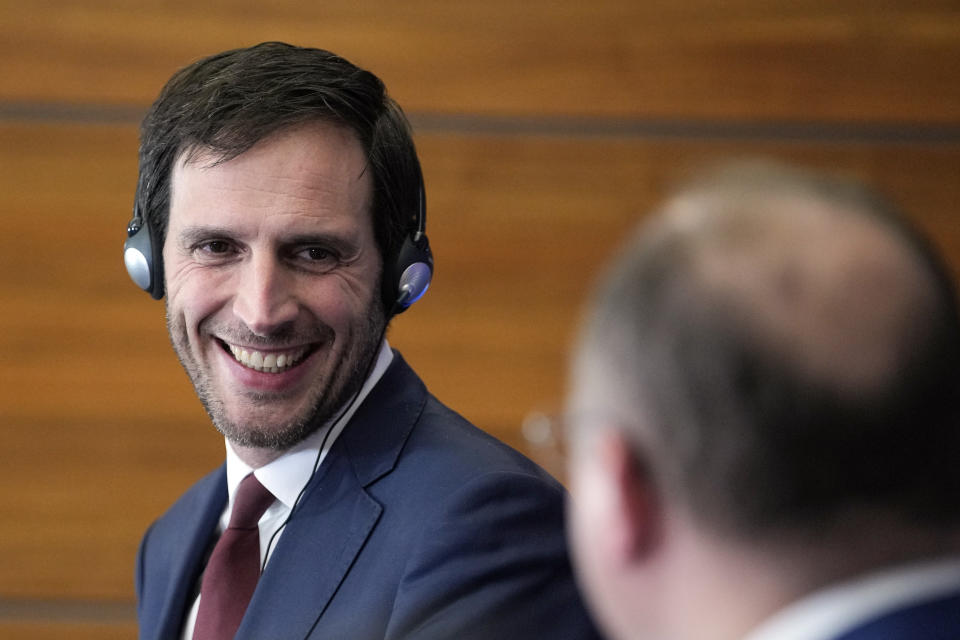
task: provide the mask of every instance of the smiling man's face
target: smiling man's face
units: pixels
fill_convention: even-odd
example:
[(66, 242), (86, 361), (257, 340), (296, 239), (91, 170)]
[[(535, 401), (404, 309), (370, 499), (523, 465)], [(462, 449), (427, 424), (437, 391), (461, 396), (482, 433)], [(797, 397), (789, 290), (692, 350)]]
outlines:
[(363, 148), (349, 129), (326, 123), (309, 123), (273, 135), (230, 161), (214, 165), (212, 156), (203, 153), (174, 165), (168, 230), (163, 255), (166, 275), (167, 321), (172, 343), (212, 420), (242, 456), (261, 462), (298, 443), (336, 413), (358, 388), (369, 363), (374, 356), (385, 320), (378, 296), (382, 261), (373, 233), (371, 208), (372, 188)]

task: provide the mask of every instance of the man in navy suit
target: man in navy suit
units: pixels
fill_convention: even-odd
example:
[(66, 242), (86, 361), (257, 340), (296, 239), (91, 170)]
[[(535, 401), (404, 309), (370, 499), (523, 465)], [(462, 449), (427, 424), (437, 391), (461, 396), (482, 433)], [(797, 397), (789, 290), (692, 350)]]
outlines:
[(620, 255), (592, 301), (573, 360), (567, 419), (573, 452), (569, 465), (575, 566), (597, 619), (611, 637), (668, 640), (943, 640), (960, 638), (960, 323), (955, 291), (947, 268), (923, 238), (891, 205), (859, 184), (768, 163), (746, 163), (716, 168), (674, 195)]
[(190, 489), (145, 533), (137, 560), (136, 583), (141, 638), (349, 638), (591, 638), (595, 635), (574, 586), (563, 535), (563, 489), (529, 460), (480, 431), (437, 401), (385, 339), (387, 323), (424, 293), (434, 265), (425, 233), (425, 204), (421, 173), (406, 119), (375, 76), (326, 51), (267, 43), (203, 59), (173, 75), (143, 122), (135, 213), (125, 247), (125, 262), (134, 281), (157, 298), (165, 297), (168, 327), (174, 349), (226, 445), (226, 463)]

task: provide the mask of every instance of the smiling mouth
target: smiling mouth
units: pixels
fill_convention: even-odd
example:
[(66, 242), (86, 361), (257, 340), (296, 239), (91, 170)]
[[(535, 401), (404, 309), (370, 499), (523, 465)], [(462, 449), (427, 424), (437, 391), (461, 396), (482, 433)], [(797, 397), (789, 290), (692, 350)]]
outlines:
[(221, 343), (237, 362), (246, 367), (260, 372), (279, 373), (287, 370), (300, 363), (311, 350), (308, 346), (281, 352), (266, 353), (223, 342)]

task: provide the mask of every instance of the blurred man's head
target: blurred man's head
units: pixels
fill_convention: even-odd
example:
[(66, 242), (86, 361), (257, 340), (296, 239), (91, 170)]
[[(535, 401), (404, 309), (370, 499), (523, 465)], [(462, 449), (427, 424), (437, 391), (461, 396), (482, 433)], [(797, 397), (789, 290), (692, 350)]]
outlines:
[[(822, 545), (823, 558), (812, 552), (790, 578), (792, 585), (768, 589), (772, 601), (876, 562), (892, 562), (924, 551), (960, 513), (955, 507), (960, 488), (960, 430), (956, 428), (960, 403), (960, 329), (955, 296), (944, 266), (890, 205), (859, 185), (769, 165), (737, 165), (709, 174), (676, 195), (624, 250), (593, 300), (575, 357), (569, 403), (575, 454), (571, 467), (574, 541), (581, 572), (599, 613), (618, 636), (669, 613), (635, 601), (642, 588), (669, 598), (691, 548), (717, 543), (726, 556), (764, 557), (767, 550), (789, 562)], [(866, 527), (880, 527), (879, 539), (863, 532)], [(730, 576), (731, 598), (736, 596), (737, 576)], [(686, 547), (685, 530), (700, 542)]]

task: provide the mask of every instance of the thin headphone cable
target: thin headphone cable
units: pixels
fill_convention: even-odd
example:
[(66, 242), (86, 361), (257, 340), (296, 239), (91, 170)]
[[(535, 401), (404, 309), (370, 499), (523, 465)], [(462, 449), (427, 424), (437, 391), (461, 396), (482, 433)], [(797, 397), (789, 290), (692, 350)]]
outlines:
[(390, 314), (385, 320), (384, 325), (379, 334), (376, 348), (373, 355), (369, 360), (360, 384), (350, 400), (332, 422), (323, 437), (310, 475), (299, 492), (286, 518), (271, 536), (267, 544), (260, 570), (261, 575), (264, 571), (269, 558), (271, 549), (278, 535), (287, 525), (293, 516), (297, 507), (318, 470), (327, 440), (339, 423), (356, 402), (370, 373), (379, 357), (389, 320), (394, 315), (392, 309)]

